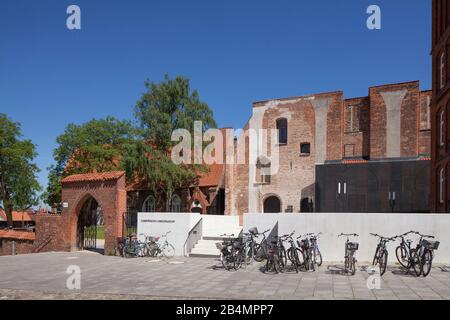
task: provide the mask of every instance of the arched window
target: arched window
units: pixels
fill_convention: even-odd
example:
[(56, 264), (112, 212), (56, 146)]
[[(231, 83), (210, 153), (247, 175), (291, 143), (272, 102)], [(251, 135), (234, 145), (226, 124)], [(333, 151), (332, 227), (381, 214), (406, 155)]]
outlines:
[(278, 143), (281, 144), (287, 144), (288, 138), (288, 124), (287, 119), (283, 118), (281, 118), (276, 121), (276, 125), (278, 132)]
[(276, 196), (268, 196), (264, 201), (264, 213), (281, 213), (281, 203), (280, 199)]
[(172, 197), (170, 207), (170, 211), (174, 213), (181, 212), (181, 198), (177, 195), (176, 194)]
[(143, 212), (155, 212), (155, 198), (152, 196), (148, 196), (150, 197), (147, 197), (143, 204), (142, 211)]

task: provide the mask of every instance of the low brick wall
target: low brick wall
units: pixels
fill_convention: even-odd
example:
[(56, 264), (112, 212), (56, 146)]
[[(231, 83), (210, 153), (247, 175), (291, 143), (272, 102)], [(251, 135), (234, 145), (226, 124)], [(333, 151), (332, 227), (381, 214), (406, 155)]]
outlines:
[(29, 232), (9, 230), (0, 230), (0, 256), (16, 254), (25, 254), (32, 253), (33, 251), (35, 240), (35, 235), (33, 232)]
[(10, 230), (0, 230), (0, 256), (8, 255), (17, 254), (26, 254), (43, 252), (66, 251), (70, 251), (70, 245), (67, 240), (65, 218), (58, 215), (36, 215), (36, 232), (30, 232)]

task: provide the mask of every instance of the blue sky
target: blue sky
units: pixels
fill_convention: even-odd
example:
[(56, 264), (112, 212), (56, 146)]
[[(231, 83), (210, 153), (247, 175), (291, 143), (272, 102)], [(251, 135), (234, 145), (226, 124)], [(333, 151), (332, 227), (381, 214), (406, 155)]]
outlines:
[[(420, 80), (422, 89), (431, 89), (431, 1), (391, 0), (325, 0), (321, 1), (299, 0), (135, 0), (129, 1), (107, 0), (38, 0), (7, 0), (0, 3), (0, 111), (23, 125), (24, 136), (38, 145), (37, 163), (42, 170), (39, 178), (42, 185), (47, 183), (47, 167), (53, 163), (52, 152), (56, 145), (55, 140), (69, 123), (80, 123), (110, 115), (123, 119), (132, 119), (134, 105), (144, 91), (143, 80), (160, 81), (165, 73), (174, 76), (180, 74), (190, 78), (193, 87), (199, 90), (201, 98), (213, 109), (219, 126), (241, 128), (251, 115), (251, 102), (260, 100), (339, 90), (343, 90), (346, 97), (365, 96), (369, 86), (415, 80)], [(382, 31), (371, 31), (366, 28), (366, 8), (372, 4), (380, 5), (382, 15)], [(69, 31), (66, 27), (66, 9), (71, 4), (79, 5), (82, 12), (82, 31)]]

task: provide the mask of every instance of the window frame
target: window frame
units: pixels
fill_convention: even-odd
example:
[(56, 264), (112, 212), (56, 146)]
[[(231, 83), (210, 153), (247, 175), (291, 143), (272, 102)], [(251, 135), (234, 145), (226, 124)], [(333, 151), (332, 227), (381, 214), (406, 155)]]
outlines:
[[(288, 143), (288, 120), (285, 118), (278, 118), (276, 121), (276, 128), (278, 132), (278, 145), (287, 145)], [(285, 139), (282, 141), (281, 142), (282, 137), (283, 137), (281, 133), (282, 131), (283, 128), (285, 132)], [(280, 125), (283, 124), (283, 126)]]
[[(154, 196), (153, 195), (149, 195), (144, 201), (142, 207), (142, 212), (147, 213), (152, 213), (156, 212), (156, 200)], [(150, 200), (153, 200), (153, 211), (148, 211), (152, 209), (147, 209), (147, 206)]]

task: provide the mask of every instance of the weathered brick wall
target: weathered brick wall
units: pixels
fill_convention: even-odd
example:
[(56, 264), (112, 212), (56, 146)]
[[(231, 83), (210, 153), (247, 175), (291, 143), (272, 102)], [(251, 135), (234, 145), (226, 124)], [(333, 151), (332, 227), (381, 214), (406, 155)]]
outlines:
[[(409, 82), (411, 83), (398, 84), (373, 87), (369, 89), (370, 103), (370, 158), (376, 158), (407, 157), (416, 157), (418, 152), (418, 110), (420, 94), (419, 87), (419, 82)], [(389, 116), (389, 109), (395, 115), (399, 111), (399, 122), (396, 123), (393, 116)], [(394, 153), (389, 151), (389, 143), (393, 146)], [(396, 135), (398, 129), (399, 136)]]
[(0, 256), (3, 256), (12, 255), (13, 251), (13, 241), (15, 244), (15, 250), (17, 255), (22, 254), (28, 254), (33, 252), (34, 246), (34, 241), (28, 240), (6, 239), (0, 239)]
[(344, 123), (343, 154), (343, 158), (364, 158), (369, 156), (369, 129), (370, 125), (369, 100), (367, 96), (362, 98), (346, 99), (345, 102)]

